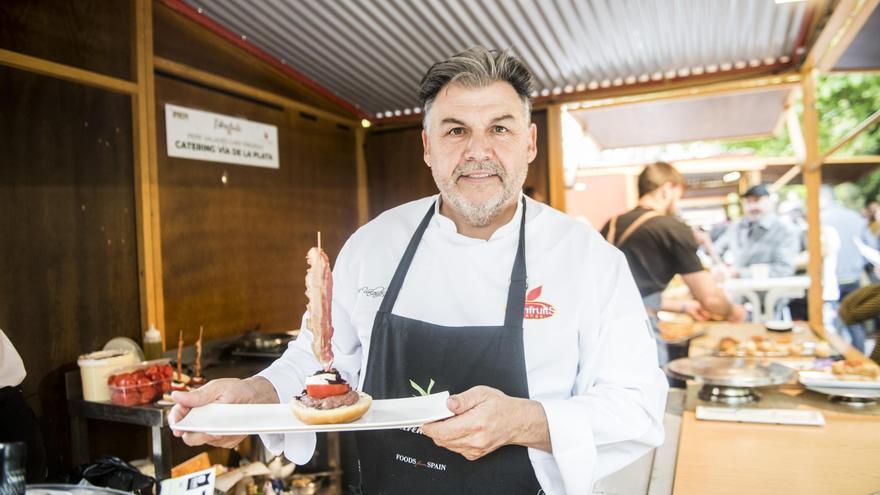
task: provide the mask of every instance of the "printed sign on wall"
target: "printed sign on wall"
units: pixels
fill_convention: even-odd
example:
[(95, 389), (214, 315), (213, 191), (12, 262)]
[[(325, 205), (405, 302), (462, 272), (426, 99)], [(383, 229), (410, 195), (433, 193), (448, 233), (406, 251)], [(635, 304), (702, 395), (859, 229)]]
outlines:
[(166, 143), (168, 156), (182, 158), (279, 169), (278, 134), (276, 126), (170, 104), (165, 104), (166, 128)]

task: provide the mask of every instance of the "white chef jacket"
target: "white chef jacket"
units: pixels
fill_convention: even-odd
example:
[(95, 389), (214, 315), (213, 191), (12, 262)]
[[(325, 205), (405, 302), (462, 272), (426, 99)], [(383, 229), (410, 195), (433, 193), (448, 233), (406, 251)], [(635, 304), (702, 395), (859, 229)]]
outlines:
[(2, 330), (0, 330), (0, 388), (7, 387), (15, 387), (21, 384), (26, 376), (26, 371), (22, 360), (15, 348)]
[[(524, 319), (523, 340), (530, 398), (541, 403), (546, 413), (553, 453), (527, 449), (539, 483), (548, 494), (588, 494), (593, 482), (629, 464), (663, 441), (663, 418), (668, 385), (658, 365), (655, 341), (640, 297), (623, 254), (605, 241), (593, 228), (543, 204), (527, 199), (526, 236), (526, 260), (529, 293), (545, 308), (536, 312), (550, 317)], [(452, 220), (435, 212), (422, 239), (392, 312), (397, 315), (444, 326), (503, 326), (510, 275), (517, 246), (522, 207), (519, 201), (515, 216), (485, 241), (460, 235)], [(334, 285), (332, 307), (334, 364), (350, 381), (362, 387), (375, 314), (411, 236), (436, 196), (391, 209), (356, 231), (342, 248), (333, 270)], [(273, 384), (282, 403), (301, 393), (304, 379), (320, 367), (311, 350), (311, 333), (304, 330), (281, 357), (260, 374)], [(298, 463), (306, 463), (314, 450), (314, 434), (263, 435), (265, 447)]]

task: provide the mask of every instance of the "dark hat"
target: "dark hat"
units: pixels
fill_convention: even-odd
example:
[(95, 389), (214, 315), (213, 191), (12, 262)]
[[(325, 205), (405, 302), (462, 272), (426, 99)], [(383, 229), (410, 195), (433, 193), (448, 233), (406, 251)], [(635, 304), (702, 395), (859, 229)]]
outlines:
[(743, 197), (747, 197), (751, 196), (754, 197), (758, 197), (769, 196), (770, 194), (766, 186), (762, 184), (758, 184), (749, 188), (743, 195)]

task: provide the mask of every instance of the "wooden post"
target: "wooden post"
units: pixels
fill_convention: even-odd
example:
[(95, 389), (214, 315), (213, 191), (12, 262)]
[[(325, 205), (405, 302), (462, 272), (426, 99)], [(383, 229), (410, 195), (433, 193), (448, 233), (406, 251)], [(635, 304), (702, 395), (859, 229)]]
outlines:
[(822, 253), (820, 231), (820, 215), (819, 192), (821, 184), (821, 156), (819, 152), (818, 115), (816, 107), (816, 73), (807, 67), (802, 78), (803, 108), (802, 124), (805, 152), (805, 165), (803, 169), (804, 183), (806, 187), (807, 230), (807, 247), (809, 258), (807, 272), (810, 278), (810, 287), (808, 293), (808, 314), (810, 327), (819, 336), (824, 338), (826, 334), (823, 323), (822, 270)]
[(134, 151), (136, 210), (139, 277), (140, 302), (142, 333), (152, 324), (162, 332), (164, 349), (165, 336), (164, 305), (162, 282), (162, 271), (157, 160), (154, 69), (153, 62), (153, 33), (152, 0), (134, 0), (133, 57), (137, 91), (132, 100), (132, 112), (134, 135)]
[(743, 171), (740, 176), (737, 182), (737, 191), (739, 196), (742, 197), (751, 185), (754, 185), (750, 181), (749, 171)]
[(361, 126), (357, 126), (355, 133), (355, 150), (357, 183), (357, 197), (358, 219), (359, 225), (363, 225), (369, 221), (368, 187), (367, 170), (364, 147), (365, 143), (366, 129)]
[(564, 212), (566, 210), (565, 199), (565, 184), (564, 175), (563, 152), (562, 113), (561, 104), (553, 104), (547, 107), (547, 135), (549, 179), (549, 203), (551, 207)]

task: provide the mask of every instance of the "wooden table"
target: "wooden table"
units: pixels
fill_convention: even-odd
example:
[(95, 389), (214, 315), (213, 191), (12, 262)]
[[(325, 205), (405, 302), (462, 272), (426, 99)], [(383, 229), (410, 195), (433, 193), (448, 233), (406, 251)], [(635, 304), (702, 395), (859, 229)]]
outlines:
[(766, 337), (771, 340), (776, 340), (782, 338), (791, 339), (791, 342), (815, 342), (819, 340), (806, 324), (801, 322), (795, 323), (793, 332), (773, 332), (766, 330), (763, 324), (753, 323), (741, 323), (737, 324), (722, 322), (717, 323), (698, 323), (696, 328), (707, 331), (703, 336), (692, 339), (690, 344), (689, 357), (708, 355), (717, 347), (720, 340), (725, 337), (731, 337), (741, 341), (748, 341), (754, 336)]
[[(759, 407), (818, 409), (825, 415), (826, 425), (822, 427), (730, 423), (695, 420), (693, 404), (686, 404), (682, 419), (673, 493), (677, 495), (792, 494), (804, 495), (851, 494), (872, 494), (880, 490), (880, 407), (858, 414), (841, 412), (823, 396), (807, 391), (790, 391), (791, 395), (782, 392), (764, 393)], [(689, 395), (694, 396), (698, 387), (689, 387)]]
[[(682, 419), (673, 491), (674, 495), (781, 494), (872, 494), (880, 492), (880, 405), (857, 409), (829, 402), (826, 396), (792, 385), (762, 390), (760, 402), (741, 406), (747, 407), (819, 410), (825, 416), (826, 426), (819, 427), (697, 421), (693, 412), (697, 404), (706, 404), (695, 397), (700, 386), (690, 382)], [(738, 325), (721, 324), (713, 326), (701, 342), (695, 340), (691, 351), (700, 355), (707, 345), (735, 331), (745, 339), (752, 335), (760, 335), (763, 330), (759, 325), (747, 324)], [(814, 339), (807, 329), (803, 338)]]

